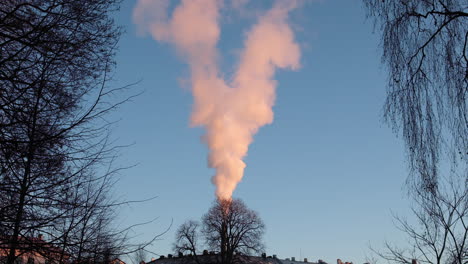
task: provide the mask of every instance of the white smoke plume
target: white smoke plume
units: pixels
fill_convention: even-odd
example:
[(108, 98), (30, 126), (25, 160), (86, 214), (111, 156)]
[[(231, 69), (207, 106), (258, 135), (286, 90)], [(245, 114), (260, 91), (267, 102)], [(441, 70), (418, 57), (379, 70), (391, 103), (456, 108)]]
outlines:
[(233, 81), (229, 83), (223, 79), (219, 69), (217, 44), (220, 36), (220, 9), (224, 6), (221, 0), (183, 0), (174, 10), (171, 16), (167, 16), (168, 0), (139, 0), (133, 12), (134, 22), (144, 31), (150, 33), (155, 40), (173, 44), (182, 57), (189, 64), (191, 75), (191, 89), (194, 99), (193, 111), (191, 117), (191, 125), (202, 126), (207, 130), (202, 140), (208, 145), (209, 151), (208, 163), (210, 167), (215, 169), (216, 173), (212, 180), (215, 186), (218, 199), (230, 199), (235, 188), (242, 178), (245, 166), (243, 159), (247, 154), (248, 148), (259, 128), (273, 122), (273, 107), (275, 100), (276, 82), (273, 78), (277, 68), (298, 69), (300, 59), (300, 49), (294, 38), (294, 33), (288, 22), (288, 13), (296, 7), (296, 1), (278, 0), (271, 9), (258, 18), (258, 21), (247, 34), (237, 71), (233, 77)]

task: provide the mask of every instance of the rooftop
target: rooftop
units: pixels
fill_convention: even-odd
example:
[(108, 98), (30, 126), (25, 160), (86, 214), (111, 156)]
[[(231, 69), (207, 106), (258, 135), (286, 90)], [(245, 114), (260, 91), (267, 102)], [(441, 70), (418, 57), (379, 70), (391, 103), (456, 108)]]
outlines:
[[(158, 259), (156, 259), (146, 263), (147, 264), (198, 264), (196, 260), (197, 258), (200, 264), (218, 264), (218, 255), (210, 254), (208, 255), (186, 256), (182, 256), (178, 257), (170, 255), (166, 256), (162, 256)], [(276, 255), (270, 256), (264, 255), (260, 257), (258, 256), (254, 256), (236, 255), (239, 263), (252, 264), (297, 264), (301, 263), (302, 264), (306, 263), (313, 264), (327, 264), (320, 260), (317, 262), (310, 262), (306, 259), (300, 261), (293, 258), (281, 259), (277, 258)]]

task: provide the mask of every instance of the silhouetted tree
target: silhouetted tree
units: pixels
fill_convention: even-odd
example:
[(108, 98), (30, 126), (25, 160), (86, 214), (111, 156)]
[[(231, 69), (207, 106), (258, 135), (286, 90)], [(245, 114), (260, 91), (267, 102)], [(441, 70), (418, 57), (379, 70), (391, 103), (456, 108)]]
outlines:
[(221, 258), (221, 263), (226, 264), (236, 263), (235, 253), (251, 254), (254, 252), (259, 252), (263, 250), (262, 237), (264, 233), (265, 227), (263, 222), (255, 211), (248, 209), (242, 200), (238, 199), (230, 200), (217, 200), (207, 213), (203, 216), (202, 223), (202, 230), (206, 243), (213, 251), (218, 252)]
[(132, 263), (136, 264), (140, 264), (143, 260), (144, 263), (147, 259), (147, 254), (145, 250), (144, 249), (140, 249), (133, 253)]
[[(392, 263), (407, 264), (411, 263), (414, 258), (421, 263), (436, 264), (466, 264), (468, 260), (468, 189), (464, 186), (459, 184), (461, 180), (452, 178), (442, 178), (436, 194), (428, 196), (427, 194), (416, 191), (412, 195), (415, 201), (412, 210), (416, 220), (414, 224), (402, 217), (395, 217), (398, 227), (408, 238), (409, 246), (405, 246), (400, 243), (396, 245), (386, 242), (384, 251), (380, 251), (374, 250), (379, 256)], [(466, 182), (466, 176), (461, 176), (463, 177)]]
[(439, 177), (441, 160), (449, 160), (448, 164), (463, 173), (467, 173), (468, 139), (468, 111), (467, 106), (468, 84), (468, 5), (466, 1), (452, 0), (427, 1), (415, 0), (397, 0), (393, 1), (363, 0), (369, 16), (382, 31), (382, 43), (383, 53), (382, 60), (389, 72), (388, 91), (385, 107), (385, 118), (397, 132), (402, 129), (410, 164), (410, 184), (429, 192), (436, 192)]
[(364, 0), (368, 15), (382, 31), (383, 62), (389, 73), (387, 97), (385, 107), (385, 118), (397, 132), (402, 131), (408, 155), (410, 174), (407, 183), (410, 198), (413, 200), (413, 212), (418, 224), (412, 225), (404, 219), (396, 217), (400, 229), (407, 234), (410, 240), (410, 247), (396, 246), (387, 243), (387, 251), (378, 253), (382, 257), (393, 262), (404, 263), (411, 263), (411, 259), (417, 259), (422, 262), (434, 264), (466, 263), (468, 179), (466, 176), (468, 172), (468, 113), (467, 109), (468, 81), (468, 5), (466, 1), (448, 0), (431, 1), (405, 0), (386, 1)]
[[(52, 247), (61, 249), (61, 262), (66, 258), (81, 263), (85, 258), (103, 261), (107, 256), (119, 254), (122, 250), (122, 239), (125, 235), (125, 230), (112, 230), (113, 209), (120, 204), (107, 197), (114, 176), (121, 168), (113, 166), (117, 148), (111, 144), (109, 134), (112, 123), (105, 119), (107, 113), (129, 99), (117, 100), (112, 96), (124, 88), (108, 88), (109, 74), (113, 68), (115, 48), (122, 30), (114, 24), (112, 15), (119, 7), (119, 0), (62, 0), (40, 1), (10, 0), (0, 2), (0, 216), (1, 247), (9, 249), (7, 264), (13, 264), (17, 257), (16, 250), (26, 244), (37, 252), (45, 254)], [(47, 243), (33, 239), (43, 233)]]
[[(201, 227), (198, 222), (191, 220), (186, 222), (180, 226), (176, 233), (176, 240), (174, 244), (174, 248), (175, 252), (188, 253), (193, 255), (195, 262), (200, 263), (200, 259), (196, 256), (200, 254), (200, 245), (206, 246), (212, 251), (217, 253), (216, 262), (224, 264), (237, 263), (236, 253), (239, 253), (248, 255), (261, 252), (264, 248), (262, 241), (262, 237), (265, 230), (264, 224), (256, 212), (248, 208), (241, 199), (233, 199), (231, 200), (216, 200), (213, 205), (203, 217)], [(199, 241), (203, 239), (203, 244)]]
[(193, 220), (189, 220), (184, 223), (180, 226), (176, 232), (176, 236), (174, 246), (173, 245), (174, 252), (179, 253), (191, 254), (195, 256), (198, 254), (197, 250), (200, 250), (200, 237), (199, 230), (200, 226), (199, 222)]
[(106, 175), (100, 183), (94, 180), (84, 185), (81, 190), (77, 191), (77, 199), (76, 204), (72, 205), (73, 214), (63, 219), (58, 227), (63, 227), (58, 232), (50, 234), (58, 234), (59, 236), (54, 237), (55, 244), (62, 246), (65, 254), (69, 255), (70, 260), (76, 263), (103, 263), (117, 257), (126, 252), (128, 243), (125, 230), (120, 230), (114, 227), (113, 224), (120, 204), (113, 201), (109, 195), (113, 186), (111, 181), (112, 177)]

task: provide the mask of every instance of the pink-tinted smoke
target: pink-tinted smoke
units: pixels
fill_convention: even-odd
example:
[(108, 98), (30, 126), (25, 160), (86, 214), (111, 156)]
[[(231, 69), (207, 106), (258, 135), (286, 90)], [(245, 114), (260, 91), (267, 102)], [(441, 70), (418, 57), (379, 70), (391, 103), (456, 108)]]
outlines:
[(184, 0), (175, 8), (171, 17), (167, 19), (168, 0), (139, 0), (134, 10), (134, 20), (144, 31), (148, 32), (158, 41), (164, 41), (174, 44), (180, 54), (190, 66), (192, 91), (194, 99), (193, 111), (191, 117), (191, 125), (202, 126), (207, 130), (202, 140), (209, 146), (209, 166), (215, 169), (216, 173), (212, 180), (216, 187), (216, 194), (219, 199), (230, 199), (235, 188), (242, 178), (245, 166), (243, 159), (247, 154), (248, 148), (259, 128), (274, 121), (272, 107), (274, 106), (276, 82), (273, 78), (276, 68), (288, 68), (295, 69), (299, 68), (300, 50), (294, 39), (294, 34), (287, 20), (289, 11), (296, 7), (296, 1), (278, 0), (274, 6), (263, 15), (259, 17), (257, 22), (247, 35), (237, 71), (231, 83), (227, 83), (221, 76), (217, 62), (218, 52), (216, 47), (220, 34), (219, 22), (222, 0)]

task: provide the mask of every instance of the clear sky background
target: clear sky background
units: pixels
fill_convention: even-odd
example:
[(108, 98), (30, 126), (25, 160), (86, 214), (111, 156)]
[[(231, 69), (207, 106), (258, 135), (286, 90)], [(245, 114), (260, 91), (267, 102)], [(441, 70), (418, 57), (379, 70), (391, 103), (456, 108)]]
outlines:
[[(386, 75), (380, 63), (379, 32), (374, 35), (371, 21), (366, 21), (362, 3), (358, 0), (325, 0), (307, 2), (289, 15), (302, 51), (301, 68), (296, 71), (279, 71), (275, 77), (278, 82), (274, 124), (261, 128), (249, 150), (244, 178), (235, 191), (234, 197), (243, 199), (248, 206), (258, 212), (266, 225), (265, 241), (268, 255), (277, 254), (279, 258), (306, 257), (311, 261), (321, 259), (334, 264), (337, 258), (362, 264), (369, 253), (368, 245), (379, 248), (385, 240), (401, 242), (402, 238), (392, 223), (391, 212), (407, 215), (409, 203), (403, 189), (407, 173), (402, 142), (382, 120)], [(125, 0), (117, 17), (117, 23), (125, 27), (126, 33), (121, 39), (114, 85), (120, 85), (142, 80), (127, 93), (145, 92), (112, 114), (111, 119), (121, 119), (113, 133), (119, 144), (134, 144), (121, 152), (120, 162), (124, 165), (138, 165), (123, 172), (116, 186), (117, 197), (130, 200), (143, 199), (154, 196), (159, 197), (151, 201), (122, 208), (119, 222), (123, 226), (158, 218), (155, 222), (136, 229), (134, 241), (144, 241), (172, 226), (149, 250), (159, 254), (171, 254), (174, 232), (180, 224), (189, 219), (200, 219), (214, 201), (214, 187), (209, 180), (215, 172), (207, 167), (207, 147), (199, 141), (204, 129), (188, 127), (193, 97), (185, 81), (190, 78), (188, 68), (172, 46), (154, 41), (151, 37), (138, 35), (136, 26), (132, 23), (132, 10), (136, 2), (132, 0)], [(228, 78), (233, 72), (245, 35), (255, 21), (252, 17), (233, 15), (222, 19), (219, 47), (224, 72)], [(267, 9), (274, 1), (255, 1), (251, 9), (261, 12)], [(158, 256), (149, 254), (149, 258)]]

